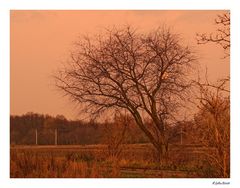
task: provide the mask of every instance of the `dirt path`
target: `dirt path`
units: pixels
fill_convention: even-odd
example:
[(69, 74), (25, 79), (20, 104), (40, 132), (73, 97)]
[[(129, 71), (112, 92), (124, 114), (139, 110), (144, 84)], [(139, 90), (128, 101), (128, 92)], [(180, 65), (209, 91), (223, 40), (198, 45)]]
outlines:
[(131, 177), (139, 177), (156, 178), (187, 178), (185, 177), (191, 178), (196, 177), (196, 174), (193, 172), (191, 172), (183, 170), (175, 170), (159, 169), (141, 168), (120, 167), (121, 174), (124, 176)]

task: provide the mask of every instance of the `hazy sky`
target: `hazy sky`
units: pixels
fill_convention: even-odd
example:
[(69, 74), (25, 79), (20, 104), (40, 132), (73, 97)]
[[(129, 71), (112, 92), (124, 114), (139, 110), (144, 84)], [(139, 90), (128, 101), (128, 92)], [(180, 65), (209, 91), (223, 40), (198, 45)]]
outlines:
[(200, 46), (196, 44), (196, 33), (212, 32), (216, 29), (214, 24), (214, 20), (218, 14), (224, 13), (221, 11), (11, 11), (11, 80), (11, 114), (22, 114), (28, 112), (35, 112), (53, 115), (62, 114), (68, 118), (74, 119), (79, 118), (77, 111), (67, 98), (63, 98), (61, 93), (54, 88), (54, 82), (51, 77), (57, 69), (59, 69), (67, 59), (73, 43), (80, 35), (85, 34), (98, 33), (103, 28), (115, 26), (121, 26), (129, 24), (139, 29), (139, 32), (143, 32), (148, 31), (164, 24), (173, 28), (174, 32), (181, 34), (187, 44), (193, 46), (200, 60), (199, 61), (204, 71), (207, 65), (210, 80), (215, 80), (223, 76), (229, 75), (229, 59), (223, 59), (223, 50), (219, 47), (209, 44)]

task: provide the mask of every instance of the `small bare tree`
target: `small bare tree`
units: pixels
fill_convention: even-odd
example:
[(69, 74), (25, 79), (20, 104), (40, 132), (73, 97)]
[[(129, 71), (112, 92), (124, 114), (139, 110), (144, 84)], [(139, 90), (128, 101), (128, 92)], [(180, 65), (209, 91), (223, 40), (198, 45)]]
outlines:
[[(166, 127), (169, 122), (175, 118), (179, 108), (187, 94), (187, 90), (190, 86), (188, 76), (191, 65), (196, 59), (189, 47), (182, 44), (180, 37), (164, 27), (158, 29), (146, 34), (141, 34), (130, 27), (126, 27), (122, 29), (114, 28), (106, 31), (104, 34), (93, 37), (84, 37), (79, 41), (75, 43), (75, 49), (72, 53), (69, 63), (56, 77), (56, 85), (75, 102), (79, 103), (86, 111), (96, 115), (104, 111), (118, 108), (125, 109), (132, 115), (140, 129), (141, 129), (155, 148), (161, 159), (166, 158), (167, 150)], [(143, 114), (152, 120), (152, 126), (149, 128), (144, 122)]]
[(214, 33), (208, 34), (205, 33), (201, 34), (197, 34), (197, 38), (198, 44), (214, 43), (219, 45), (224, 49), (225, 53), (225, 57), (228, 57), (230, 54), (230, 16), (230, 12), (228, 12), (221, 15), (218, 15), (216, 19), (215, 18), (215, 23), (218, 27), (218, 28)]
[(126, 139), (126, 134), (128, 126), (129, 125), (131, 120), (129, 116), (124, 115), (120, 113), (118, 113), (117, 115), (116, 113), (112, 123), (108, 122), (105, 122), (104, 128), (104, 132), (103, 141), (106, 145), (107, 146), (106, 151), (107, 157), (113, 160), (119, 159), (120, 156), (122, 152), (124, 140)]
[(201, 84), (199, 81), (198, 84), (200, 91), (200, 95), (199, 99), (200, 103), (198, 106), (200, 110), (195, 119), (196, 126), (195, 137), (205, 146), (209, 148), (213, 148), (215, 152), (206, 153), (208, 161), (212, 163), (215, 167), (217, 173), (219, 177), (225, 177), (223, 178), (229, 177), (230, 171), (230, 101), (228, 89), (226, 89), (226, 82), (222, 80), (221, 84), (214, 84), (213, 86), (208, 84)]

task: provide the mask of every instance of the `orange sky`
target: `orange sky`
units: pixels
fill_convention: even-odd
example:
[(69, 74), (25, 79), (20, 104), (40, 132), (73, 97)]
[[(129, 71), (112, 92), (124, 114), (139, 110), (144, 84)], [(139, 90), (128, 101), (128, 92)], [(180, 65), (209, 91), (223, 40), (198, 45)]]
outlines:
[(68, 118), (74, 119), (79, 118), (76, 110), (67, 98), (63, 98), (53, 85), (53, 81), (51, 77), (54, 73), (68, 57), (68, 55), (74, 41), (79, 35), (84, 34), (98, 33), (102, 28), (130, 24), (142, 31), (147, 31), (155, 28), (163, 24), (172, 27), (175, 32), (180, 33), (186, 42), (194, 48), (200, 58), (199, 62), (204, 71), (206, 66), (208, 67), (209, 79), (214, 80), (224, 76), (229, 75), (229, 59), (222, 59), (223, 55), (223, 51), (221, 48), (211, 44), (198, 46), (196, 43), (196, 33), (209, 33), (215, 29), (214, 20), (217, 14), (223, 13), (223, 11), (11, 11), (11, 50), (11, 76), (10, 80), (11, 84), (11, 114), (22, 114), (30, 111), (40, 113), (53, 115), (62, 114)]

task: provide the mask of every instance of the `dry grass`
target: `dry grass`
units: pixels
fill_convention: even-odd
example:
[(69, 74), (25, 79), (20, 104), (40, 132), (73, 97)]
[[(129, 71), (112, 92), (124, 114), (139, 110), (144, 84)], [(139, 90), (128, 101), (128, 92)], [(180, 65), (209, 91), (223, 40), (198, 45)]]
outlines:
[(169, 158), (168, 163), (160, 166), (154, 162), (154, 152), (149, 145), (126, 145), (120, 157), (116, 159), (116, 158), (107, 157), (105, 154), (105, 147), (96, 145), (94, 146), (79, 146), (37, 147), (11, 147), (11, 165), (10, 174), (12, 178), (22, 178), (26, 177), (31, 178), (116, 178), (126, 178), (130, 177), (137, 178), (147, 177), (156, 178), (183, 178), (216, 177), (216, 175), (214, 167), (207, 163), (203, 153), (207, 151), (209, 152), (209, 148), (193, 147), (189, 147), (185, 146), (179, 147), (174, 146), (170, 147)]

